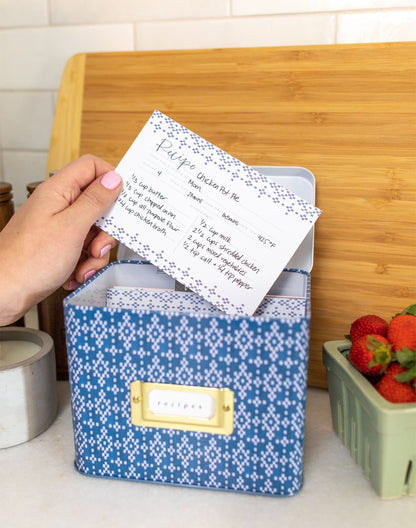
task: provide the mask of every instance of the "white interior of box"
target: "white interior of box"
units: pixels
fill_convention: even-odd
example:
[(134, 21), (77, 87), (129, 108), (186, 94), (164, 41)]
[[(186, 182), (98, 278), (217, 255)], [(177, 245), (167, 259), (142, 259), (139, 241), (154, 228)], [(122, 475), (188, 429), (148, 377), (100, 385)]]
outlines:
[[(68, 298), (67, 303), (74, 305), (102, 307), (107, 306), (107, 290), (116, 287), (127, 287), (175, 289), (175, 280), (151, 264), (147, 263), (140, 263), (134, 262), (117, 262), (112, 264), (102, 273), (97, 275), (92, 279), (83, 287), (78, 290)], [(269, 294), (281, 297), (289, 297), (306, 298), (307, 294), (307, 275), (300, 273), (284, 271), (278, 278), (269, 292)]]
[[(117, 286), (107, 289), (107, 307), (114, 308), (132, 309), (138, 311), (174, 312), (176, 314), (223, 315), (223, 311), (218, 308), (199, 295), (191, 291), (178, 291), (170, 289), (158, 288), (122, 287)], [(304, 316), (306, 309), (306, 299), (298, 297), (266, 296), (261, 302), (252, 317), (289, 317)]]

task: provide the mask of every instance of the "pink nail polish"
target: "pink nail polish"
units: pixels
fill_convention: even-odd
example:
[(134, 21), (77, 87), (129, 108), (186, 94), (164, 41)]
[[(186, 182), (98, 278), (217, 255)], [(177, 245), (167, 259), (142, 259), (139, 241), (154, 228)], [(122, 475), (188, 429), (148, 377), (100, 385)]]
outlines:
[(103, 176), (101, 180), (101, 184), (106, 188), (110, 190), (114, 189), (119, 185), (121, 181), (121, 177), (117, 172), (113, 171), (109, 171)]
[(71, 280), (68, 284), (68, 290), (73, 290), (77, 289), (80, 285), (81, 284), (77, 282), (79, 281), (73, 280)]
[(96, 272), (96, 270), (91, 270), (85, 274), (84, 277), (84, 282), (88, 281)]
[(101, 249), (100, 256), (101, 257), (105, 256), (111, 249), (111, 245), (109, 244), (106, 245)]

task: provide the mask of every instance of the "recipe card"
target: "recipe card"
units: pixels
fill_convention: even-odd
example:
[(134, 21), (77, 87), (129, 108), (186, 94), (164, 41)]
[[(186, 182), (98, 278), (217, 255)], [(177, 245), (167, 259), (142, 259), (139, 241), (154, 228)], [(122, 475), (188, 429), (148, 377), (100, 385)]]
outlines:
[(158, 111), (155, 111), (116, 168), (123, 180), (123, 188), (116, 202), (96, 223), (105, 231), (172, 277), (203, 297), (227, 314), (252, 315), (319, 216), (321, 211), (283, 187), (241, 162)]

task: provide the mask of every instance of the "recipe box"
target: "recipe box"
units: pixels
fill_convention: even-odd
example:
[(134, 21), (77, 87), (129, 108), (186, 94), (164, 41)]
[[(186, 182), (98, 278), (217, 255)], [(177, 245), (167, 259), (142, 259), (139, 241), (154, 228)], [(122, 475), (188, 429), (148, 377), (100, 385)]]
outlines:
[[(148, 262), (120, 261), (112, 263), (65, 299), (64, 308), (75, 447), (75, 467), (85, 475), (279, 496), (293, 495), (300, 490), (303, 478), (303, 444), (310, 318), (310, 273), (313, 251), (313, 229), (270, 290), (268, 296), (253, 316), (230, 316), (213, 308), (200, 308), (196, 294), (175, 291), (175, 281)], [(315, 187), (313, 175), (304, 168), (255, 167), (313, 203)], [(185, 295), (197, 301), (189, 304)]]

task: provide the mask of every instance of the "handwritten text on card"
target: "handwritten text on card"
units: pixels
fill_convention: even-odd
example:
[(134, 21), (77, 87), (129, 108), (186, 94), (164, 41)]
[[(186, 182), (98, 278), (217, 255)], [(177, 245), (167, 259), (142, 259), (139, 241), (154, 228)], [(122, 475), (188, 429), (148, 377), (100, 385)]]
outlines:
[(115, 204), (98, 223), (102, 228), (161, 269), (227, 313), (251, 315), (319, 216), (320, 211), (285, 189), (159, 112), (155, 111), (116, 169), (123, 177), (123, 189)]

